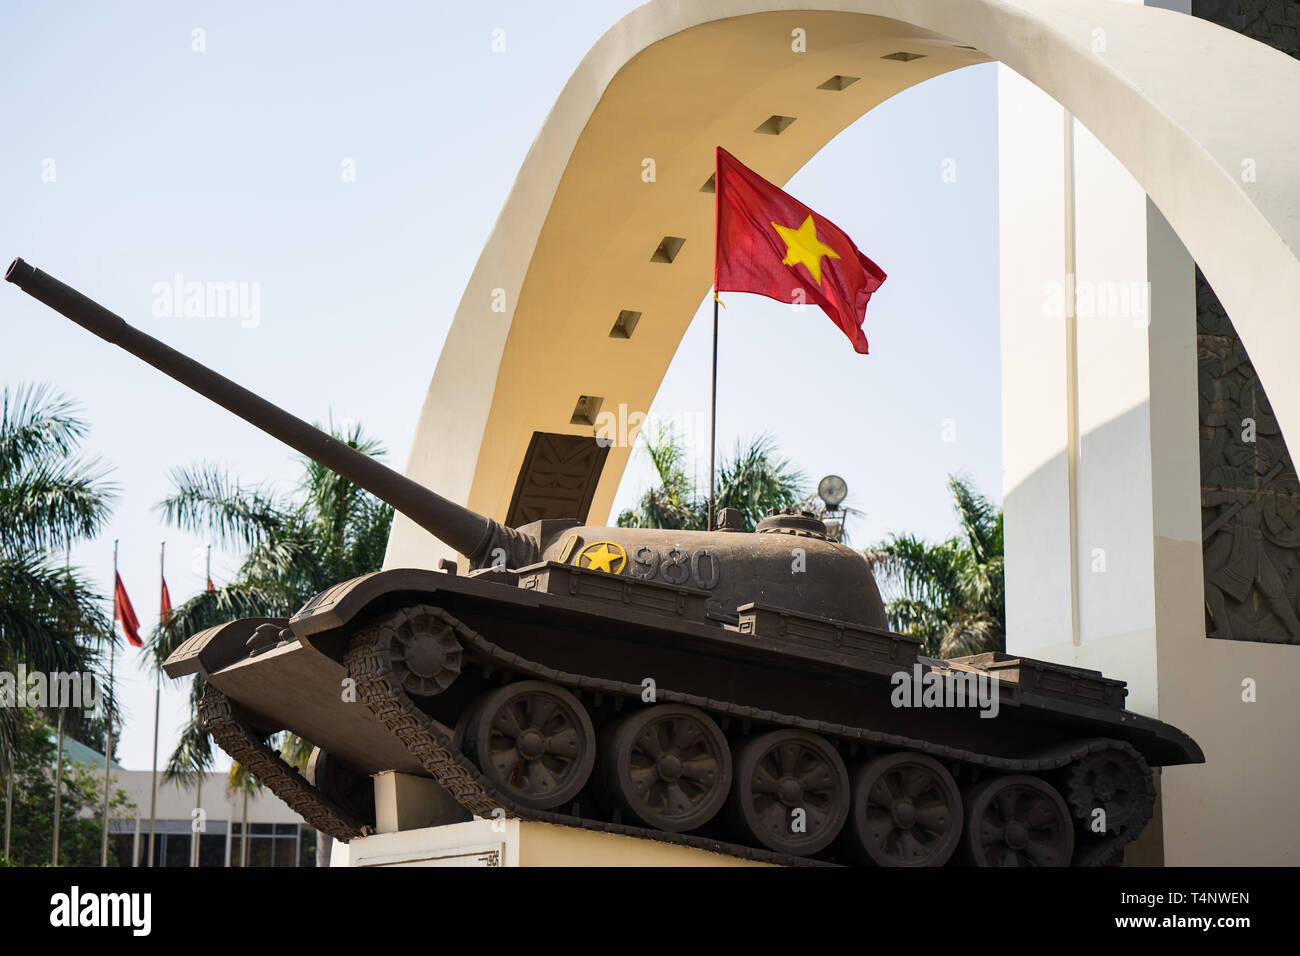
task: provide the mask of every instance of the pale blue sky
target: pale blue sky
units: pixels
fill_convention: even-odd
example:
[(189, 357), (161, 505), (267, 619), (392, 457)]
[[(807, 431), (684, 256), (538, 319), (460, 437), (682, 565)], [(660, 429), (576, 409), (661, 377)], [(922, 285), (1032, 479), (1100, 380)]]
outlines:
[[(568, 75), (600, 35), (636, 4), (586, 1), (556, 5), (516, 2), (474, 4), (6, 3), (0, 21), (0, 259), (18, 255), (89, 294), (137, 325), (308, 419), (356, 419), (390, 448), (389, 463), (403, 465), (419, 407), (450, 319), (522, 159)], [(843, 228), (890, 276), (867, 312), (871, 356), (859, 356), (827, 318), (752, 296), (730, 295), (723, 315), (719, 421), (720, 447), (766, 429), (812, 481), (832, 470), (847, 479), (851, 503), (867, 513), (849, 529), (859, 546), (895, 530), (942, 537), (954, 527), (943, 479), (959, 470), (1001, 500), (997, 294), (995, 71), (988, 64), (936, 79), (883, 104), (820, 152), (786, 188)], [(113, 537), (121, 538), (121, 572), (143, 622), (156, 619), (159, 541), (168, 541), (168, 583), (177, 602), (202, 586), (202, 541), (164, 527), (152, 506), (168, 492), (167, 470), (202, 460), (221, 463), (245, 481), (291, 490), (300, 468), (285, 448), (7, 286), (0, 290), (0, 384), (46, 380), (80, 400), (93, 429), (87, 447), (112, 462), (123, 493), (109, 533), (72, 554), (110, 592)], [(239, 319), (155, 318), (152, 289), (179, 273), (188, 280), (260, 282), (260, 325), (243, 329)], [(707, 411), (710, 308), (703, 304), (657, 396), (654, 412), (698, 417)], [(149, 767), (152, 729), (152, 688), (130, 650), (122, 673), (128, 721), (119, 754), (129, 768)], [(161, 750), (168, 752), (187, 700), (179, 684), (165, 692)], [(649, 480), (643, 464), (628, 469), (616, 507), (626, 507)], [(226, 580), (239, 556), (214, 551), (214, 578)], [(491, 52), (492, 29), (505, 29), (506, 52)], [(192, 52), (193, 29), (205, 30), (206, 53)], [(356, 163), (356, 183), (341, 181), (346, 159)], [(760, 374), (779, 364), (780, 388)], [(956, 440), (944, 441), (944, 420), (951, 418)], [(951, 158), (955, 182), (940, 175)]]

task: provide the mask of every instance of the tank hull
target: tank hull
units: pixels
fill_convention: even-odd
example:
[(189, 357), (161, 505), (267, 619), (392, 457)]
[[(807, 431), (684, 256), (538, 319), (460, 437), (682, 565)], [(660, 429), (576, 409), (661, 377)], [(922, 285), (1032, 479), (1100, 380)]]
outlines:
[[(1054, 780), (1064, 792), (1069, 768), (1096, 751), (1121, 749), (1145, 767), (1202, 761), (1198, 746), (1174, 727), (1123, 709), (1123, 685), (1090, 672), (1001, 656), (946, 663), (917, 657), (918, 640), (878, 629), (752, 605), (742, 606), (735, 622), (698, 623), (695, 603), (709, 600), (705, 593), (549, 562), (512, 572), (461, 577), (419, 570), (393, 570), (358, 578), (318, 595), (287, 623), (283, 643), (250, 656), (245, 644), (256, 622), (239, 622), (195, 636), (168, 660), (171, 676), (197, 673), (240, 714), (244, 736), (231, 739), (236, 750), (277, 729), (291, 730), (363, 774), (392, 770), (435, 777), (471, 814), (500, 813), (684, 842), (782, 863), (805, 858), (739, 840), (721, 817), (688, 833), (666, 832), (622, 820), (596, 777), (567, 806), (544, 809), (519, 805), (484, 777), (464, 750), (464, 724), (474, 702), (509, 682), (543, 681), (574, 693), (599, 730), (655, 705), (678, 704), (706, 712), (735, 743), (781, 728), (815, 734), (831, 743), (850, 764), (878, 755), (905, 752), (939, 760), (963, 786), (990, 774), (1031, 774)], [(463, 655), (455, 682), (431, 697), (406, 694), (383, 648), (375, 648), (373, 622), (417, 605), (450, 621)], [(925, 707), (923, 684), (933, 688), (960, 674), (983, 679), (989, 693), (958, 703), (940, 698)], [(1121, 832), (1079, 843), (1072, 862), (1107, 862), (1141, 831), (1131, 825)], [(832, 846), (811, 856), (844, 863), (852, 857)], [(355, 819), (333, 834), (347, 840), (366, 825)]]

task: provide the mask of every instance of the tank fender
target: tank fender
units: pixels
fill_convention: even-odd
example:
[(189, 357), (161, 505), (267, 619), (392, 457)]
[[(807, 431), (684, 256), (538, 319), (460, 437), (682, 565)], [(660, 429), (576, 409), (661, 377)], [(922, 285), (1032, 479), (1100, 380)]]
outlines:
[(345, 626), (364, 613), (374, 602), (394, 593), (402, 593), (408, 596), (431, 595), (446, 588), (451, 581), (463, 582), (467, 579), (443, 572), (408, 568), (384, 570), (348, 580), (317, 594), (289, 619), (288, 626), (303, 645), (337, 660), (341, 660), (347, 638)]
[(169, 678), (176, 678), (196, 674), (205, 678), (210, 674), (232, 664), (248, 655), (248, 640), (259, 626), (269, 624), (284, 628), (290, 623), (286, 618), (257, 617), (238, 620), (206, 629), (189, 637), (170, 654), (162, 667)]

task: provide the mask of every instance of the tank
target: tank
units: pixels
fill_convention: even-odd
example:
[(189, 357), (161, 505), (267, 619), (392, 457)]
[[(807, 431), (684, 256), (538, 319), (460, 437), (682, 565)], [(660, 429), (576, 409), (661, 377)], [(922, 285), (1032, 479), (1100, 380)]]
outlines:
[[(313, 597), (290, 619), (240, 619), (190, 636), (164, 663), (170, 678), (203, 677), (202, 717), (218, 744), (316, 828), (344, 842), (375, 828), (373, 776), (389, 770), (433, 779), (437, 822), (512, 817), (665, 841), (773, 863), (905, 866), (1113, 865), (1150, 820), (1155, 804), (1152, 767), (1204, 762), (1198, 744), (1173, 726), (1125, 709), (1126, 684), (1094, 671), (999, 653), (940, 661), (920, 655), (918, 638), (889, 631), (879, 592), (863, 555), (830, 540), (817, 517), (793, 510), (770, 514), (750, 533), (725, 509), (714, 532), (604, 527), (550, 518), (512, 529), (458, 505), (336, 440), (126, 323), (122, 318), (19, 259), (5, 277), (47, 305), (386, 501), (463, 556), (467, 567), (389, 569), (340, 583)], [(306, 775), (290, 768), (266, 742), (285, 729), (316, 746)]]

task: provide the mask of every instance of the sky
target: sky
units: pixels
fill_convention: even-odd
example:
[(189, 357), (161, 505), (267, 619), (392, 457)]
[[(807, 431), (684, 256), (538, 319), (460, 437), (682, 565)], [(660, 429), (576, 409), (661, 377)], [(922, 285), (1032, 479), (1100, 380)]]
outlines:
[[(637, 4), (626, 1), (338, 4), (10, 2), (0, 14), (0, 258), (22, 257), (124, 316), (128, 321), (309, 421), (359, 422), (386, 445), (388, 464), (402, 467), (438, 353), (468, 277), (529, 147), (570, 73), (597, 39)], [(828, 318), (753, 296), (727, 295), (720, 341), (718, 430), (720, 451), (765, 431), (810, 482), (834, 472), (848, 482), (852, 543), (861, 547), (897, 531), (944, 538), (955, 530), (945, 477), (962, 472), (995, 501), (1001, 502), (999, 379), (995, 67), (983, 64), (931, 80), (877, 107), (824, 148), (786, 186), (787, 191), (842, 227), (890, 276), (867, 310), (870, 356), (858, 356)], [(91, 429), (83, 450), (109, 464), (120, 496), (105, 534), (72, 550), (72, 561), (111, 595), (113, 542), (119, 540), (119, 569), (144, 625), (156, 622), (160, 543), (167, 542), (167, 582), (176, 604), (203, 586), (206, 540), (167, 526), (155, 506), (171, 490), (170, 469), (202, 462), (219, 465), (246, 484), (292, 494), (302, 465), (285, 447), (6, 285), (0, 288), (0, 387), (44, 381), (77, 400)], [(707, 408), (711, 308), (706, 299), (681, 344), (651, 411), (696, 422)], [(239, 282), (258, 290), (257, 319), (159, 316), (157, 286), (186, 281)], [(130, 770), (151, 766), (153, 684), (139, 651), (126, 649), (116, 661), (126, 722), (118, 758)], [(189, 704), (184, 685), (164, 680), (160, 761), (169, 753)], [(614, 513), (631, 505), (652, 479), (644, 458), (634, 457), (617, 495)], [(237, 572), (240, 554), (215, 547), (212, 572), (219, 584)], [(707, 445), (696, 441), (694, 471), (706, 483)], [(780, 389), (755, 373), (781, 362)]]

